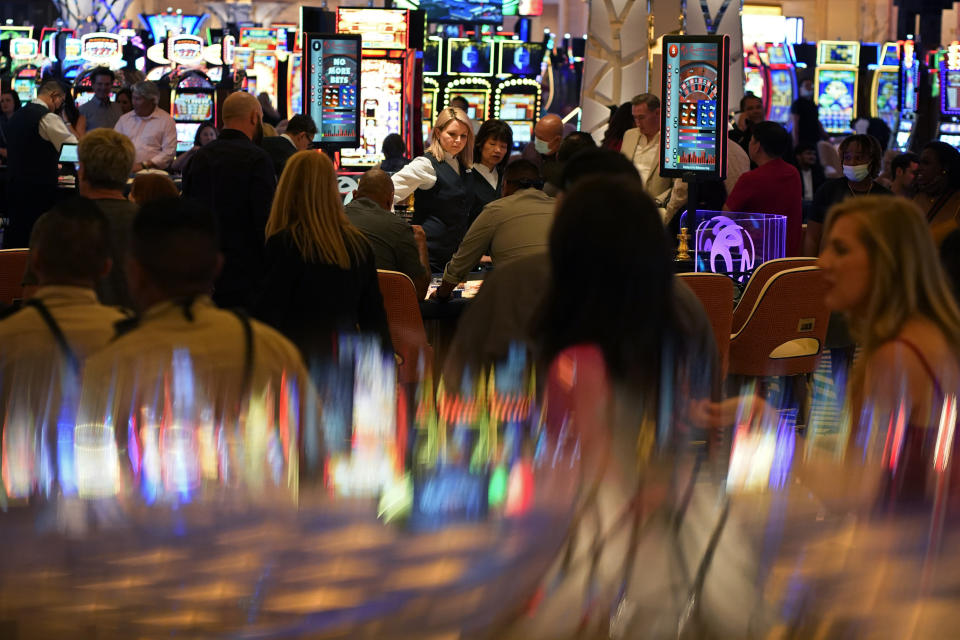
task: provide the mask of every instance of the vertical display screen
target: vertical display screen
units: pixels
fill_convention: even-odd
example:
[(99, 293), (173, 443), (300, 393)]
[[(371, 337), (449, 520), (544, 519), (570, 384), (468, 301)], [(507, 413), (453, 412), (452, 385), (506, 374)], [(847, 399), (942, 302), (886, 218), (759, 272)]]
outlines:
[(876, 103), (878, 116), (885, 121), (892, 130), (896, 129), (899, 111), (899, 105), (898, 88), (899, 80), (897, 71), (880, 71), (877, 83), (877, 88)]
[(786, 69), (770, 69), (770, 82), (769, 111), (768, 120), (785, 125), (790, 122), (791, 114), (790, 109), (794, 99), (793, 71)]
[(941, 62), (940, 77), (941, 113), (945, 115), (960, 115), (960, 69), (951, 69), (947, 67), (946, 61)]
[(841, 134), (851, 131), (851, 122), (854, 117), (854, 108), (856, 100), (856, 91), (857, 71), (853, 69), (817, 69), (817, 99), (820, 121), (827, 132)]
[(676, 177), (692, 173), (721, 179), (725, 176), (726, 128), (729, 46), (729, 36), (667, 36), (663, 43), (662, 94), (664, 98), (661, 115), (661, 176)]
[(407, 49), (409, 26), (409, 14), (407, 10), (377, 9), (369, 8), (338, 8), (337, 13), (338, 18), (337, 33), (358, 34), (362, 36), (363, 48), (386, 49)]
[(302, 56), (299, 54), (294, 54), (290, 56), (288, 64), (288, 98), (287, 113), (288, 117), (302, 113), (303, 106), (302, 93)]
[(430, 37), (425, 41), (423, 56), (423, 75), (440, 75), (441, 71), (440, 67), (442, 58), (443, 39), (435, 37)]
[(745, 77), (744, 94), (750, 93), (759, 98), (763, 99), (765, 82), (761, 68), (755, 67), (745, 67)]
[(353, 149), (342, 149), (341, 154), (341, 163), (347, 166), (376, 166), (382, 159), (381, 149), (384, 138), (391, 133), (401, 134), (401, 113), (403, 97), (402, 88), (402, 64), (399, 60), (367, 58), (361, 61), (361, 106), (360, 147)]
[(325, 144), (332, 144), (340, 146), (356, 146), (359, 142), (360, 100), (360, 67), (361, 43), (360, 36), (354, 35), (325, 36), (316, 34), (304, 34), (307, 62), (304, 66), (304, 93), (307, 99), (307, 110), (319, 129), (313, 141)]

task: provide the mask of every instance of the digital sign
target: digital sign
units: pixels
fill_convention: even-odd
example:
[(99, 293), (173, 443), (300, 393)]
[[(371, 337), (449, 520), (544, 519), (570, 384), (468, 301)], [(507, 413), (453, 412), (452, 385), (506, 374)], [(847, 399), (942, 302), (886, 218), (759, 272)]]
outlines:
[(285, 30), (274, 28), (248, 27), (240, 28), (239, 41), (239, 47), (257, 50), (276, 50), (281, 40), (285, 43), (286, 38), (286, 34)]
[(849, 41), (820, 41), (818, 51), (818, 58), (817, 62), (818, 66), (825, 65), (834, 65), (857, 66), (859, 62), (860, 43)]
[(120, 37), (115, 34), (101, 32), (82, 35), (81, 40), (81, 58), (89, 63), (109, 65), (122, 60), (122, 43)]
[(955, 41), (948, 46), (946, 55), (940, 62), (940, 83), (941, 113), (945, 115), (960, 115), (960, 42)]
[(767, 119), (785, 125), (791, 121), (791, 108), (794, 97), (794, 76), (792, 71), (788, 69), (770, 69), (770, 76), (769, 110)]
[(509, 40), (500, 42), (498, 71), (499, 75), (512, 75), (533, 76), (540, 75), (541, 65), (545, 51), (544, 45), (540, 44)]
[(39, 54), (39, 43), (35, 40), (31, 38), (16, 38), (11, 40), (10, 45), (10, 55), (13, 60), (22, 60), (36, 58)]
[(198, 65), (203, 62), (203, 41), (199, 36), (187, 35), (176, 35), (167, 39), (167, 52), (166, 57), (175, 64), (189, 66)]
[(323, 144), (350, 147), (359, 145), (361, 36), (357, 35), (324, 35), (304, 33), (305, 56), (303, 85), (307, 111), (319, 129), (313, 141)]
[(721, 179), (726, 176), (726, 121), (728, 85), (729, 36), (666, 36), (663, 41), (662, 82), (661, 140), (660, 147), (662, 176), (681, 177), (693, 174)]
[(366, 58), (361, 61), (361, 114), (360, 143), (358, 149), (341, 149), (341, 163), (345, 166), (365, 166), (370, 167), (378, 165), (384, 159), (381, 151), (383, 140), (390, 134), (400, 134), (402, 130), (401, 116), (403, 95), (402, 91), (403, 69), (401, 61), (389, 59)]
[(441, 75), (441, 65), (443, 46), (443, 38), (432, 36), (426, 39), (424, 47), (423, 58), (423, 75), (428, 76)]
[(409, 23), (409, 12), (404, 9), (392, 9), (341, 8), (337, 9), (337, 32), (347, 34), (361, 34), (363, 48), (387, 49), (406, 49), (408, 45)]
[(406, 9), (425, 11), (427, 22), (434, 23), (501, 24), (503, 16), (503, 0), (394, 0), (393, 6)]
[(447, 40), (447, 74), (455, 75), (489, 76), (493, 74), (493, 59), (494, 41), (477, 42), (472, 40), (452, 38)]
[(900, 102), (903, 112), (915, 111), (917, 107), (917, 90), (919, 79), (919, 62), (916, 57), (914, 41), (903, 41), (900, 46), (901, 53), (900, 58)]

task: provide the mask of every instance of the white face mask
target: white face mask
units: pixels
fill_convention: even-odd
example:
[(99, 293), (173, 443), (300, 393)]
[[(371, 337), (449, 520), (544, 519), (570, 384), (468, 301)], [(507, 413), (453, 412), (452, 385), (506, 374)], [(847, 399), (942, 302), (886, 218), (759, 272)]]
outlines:
[(550, 153), (549, 144), (546, 142), (538, 138), (534, 138), (534, 146), (536, 151), (541, 154), (546, 155)]
[(866, 179), (869, 175), (869, 164), (862, 164), (858, 165), (847, 165), (843, 166), (843, 174), (849, 181), (856, 182), (860, 182)]

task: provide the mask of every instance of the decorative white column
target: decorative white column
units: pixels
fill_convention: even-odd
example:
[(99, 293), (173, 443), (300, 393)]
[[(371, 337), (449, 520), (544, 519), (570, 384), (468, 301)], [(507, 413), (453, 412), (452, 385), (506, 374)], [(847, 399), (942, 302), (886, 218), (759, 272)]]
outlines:
[[(581, 96), (582, 120), (581, 129), (598, 137), (606, 125), (609, 117), (608, 105), (618, 105), (629, 100), (635, 95), (649, 91), (659, 94), (659, 55), (650, 56), (652, 40), (654, 53), (656, 39), (665, 34), (680, 31), (681, 0), (591, 0)], [(653, 61), (653, 74), (649, 64)]]
[[(86, 33), (92, 31), (116, 32), (127, 11), (133, 0), (52, 0), (59, 13), (61, 18), (68, 27), (75, 29), (80, 33)], [(93, 21), (88, 21), (89, 17)]]
[(685, 0), (685, 33), (691, 35), (730, 35), (730, 45), (729, 90), (728, 96), (730, 108), (736, 109), (744, 91), (743, 36), (741, 18), (742, 0)]

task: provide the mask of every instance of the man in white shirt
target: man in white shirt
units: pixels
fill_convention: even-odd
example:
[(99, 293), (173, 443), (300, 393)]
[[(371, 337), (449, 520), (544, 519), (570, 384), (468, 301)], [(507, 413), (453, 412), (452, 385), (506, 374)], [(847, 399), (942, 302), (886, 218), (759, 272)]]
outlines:
[(134, 171), (152, 169), (166, 169), (170, 164), (176, 155), (177, 135), (175, 121), (168, 113), (158, 108), (159, 90), (152, 81), (136, 82), (132, 88), (133, 110), (121, 116), (117, 122), (115, 130), (127, 136), (133, 142), (136, 152)]
[(624, 135), (621, 151), (628, 159), (632, 160), (643, 181), (645, 191), (655, 200), (663, 215), (663, 210), (669, 202), (674, 182), (671, 178), (661, 177), (659, 157), (660, 137), (660, 99), (649, 92), (635, 96), (631, 101), (633, 114), (636, 127), (628, 130)]
[(8, 213), (11, 225), (4, 231), (4, 248), (28, 247), (30, 232), (37, 218), (52, 207), (57, 198), (60, 150), (64, 143), (77, 143), (76, 139), (58, 114), (66, 99), (65, 89), (56, 81), (48, 81), (41, 86), (37, 98), (15, 112), (5, 127), (7, 140), (8, 158), (7, 176), (10, 184), (17, 187), (8, 189)]

